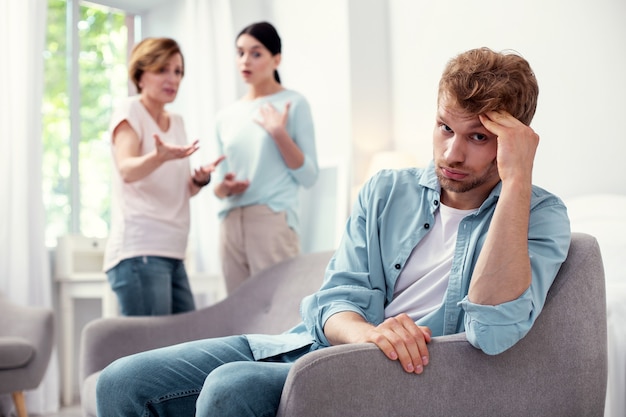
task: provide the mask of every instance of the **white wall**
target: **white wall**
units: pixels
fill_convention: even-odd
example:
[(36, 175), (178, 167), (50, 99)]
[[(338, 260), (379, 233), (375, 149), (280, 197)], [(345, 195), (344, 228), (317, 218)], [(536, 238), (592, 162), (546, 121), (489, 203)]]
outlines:
[(311, 105), (316, 129), (316, 141), (319, 158), (322, 162), (332, 160), (349, 155), (351, 130), (348, 115), (350, 111), (350, 85), (348, 32), (347, 23), (348, 19), (345, 1), (329, 0), (319, 0), (315, 2), (307, 2), (288, 0), (273, 0), (274, 21), (283, 43), (283, 53), (280, 72), (283, 84), (289, 88), (296, 89), (306, 96)]
[(509, 2), (498, 0), (445, 0), (434, 2), (407, 0), (391, 0), (389, 4), (392, 23), (391, 46), (393, 53), (394, 136), (399, 149), (413, 150), (423, 162), (431, 157), (430, 140), (434, 123), (437, 81), (445, 63), (452, 55), (470, 48), (487, 46), (497, 50), (515, 49), (529, 60), (539, 81), (540, 95), (537, 113), (532, 126), (542, 136), (535, 163), (534, 182), (564, 197), (596, 191), (626, 193), (622, 157), (626, 152), (626, 136), (620, 128), (626, 109), (626, 7), (624, 0), (568, 0)]
[(307, 2), (288, 0), (272, 0), (272, 22), (277, 27), (283, 44), (280, 74), (282, 83), (287, 87), (301, 92), (310, 103), (315, 126), (318, 161), (321, 169), (318, 181), (312, 189), (302, 191), (301, 206), (301, 230), (302, 251), (309, 252), (336, 248), (341, 236), (349, 210), (349, 187), (352, 150), (352, 123), (350, 117), (352, 103), (350, 98), (351, 88), (349, 31), (347, 23), (349, 18), (347, 0), (319, 0), (315, 2)]

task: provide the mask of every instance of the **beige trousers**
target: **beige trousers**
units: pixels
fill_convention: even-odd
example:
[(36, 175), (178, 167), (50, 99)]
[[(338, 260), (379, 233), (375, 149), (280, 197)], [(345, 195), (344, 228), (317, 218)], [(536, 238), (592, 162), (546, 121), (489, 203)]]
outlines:
[(299, 254), (300, 250), (299, 236), (288, 226), (285, 212), (275, 212), (265, 205), (255, 205), (232, 209), (221, 224), (220, 237), (220, 252), (222, 267), (227, 293), (230, 293), (250, 276), (281, 261), (294, 257)]

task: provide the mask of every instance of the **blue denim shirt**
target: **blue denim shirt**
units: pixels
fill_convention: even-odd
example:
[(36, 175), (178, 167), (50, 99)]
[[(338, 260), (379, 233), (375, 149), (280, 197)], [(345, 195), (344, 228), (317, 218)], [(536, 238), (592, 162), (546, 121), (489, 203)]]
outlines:
[[(339, 312), (350, 311), (360, 314), (369, 322), (376, 325), (384, 321), (384, 308), (392, 299), (396, 281), (412, 250), (429, 231), (440, 202), (440, 188), (432, 163), (425, 169), (384, 170), (373, 177), (361, 190), (350, 217), (342, 240), (327, 268), (323, 285), (319, 291), (303, 300), (301, 307), (303, 322), (282, 336), (248, 336), (252, 350), (260, 358), (270, 356), (311, 344), (318, 348), (330, 345), (322, 330), (329, 317)], [(528, 242), (532, 273), (532, 284), (518, 299), (495, 306), (472, 304), (467, 297), (471, 277), (479, 254), (485, 240), (501, 189), (499, 183), (476, 212), (465, 217), (459, 226), (455, 251), (448, 286), (442, 303), (439, 308), (419, 320), (418, 324), (430, 327), (434, 336), (466, 332), (467, 341), (488, 354), (498, 354), (509, 348), (526, 335), (543, 308), (547, 292), (568, 252), (571, 234), (566, 208), (559, 198), (538, 187), (534, 187), (531, 200)]]

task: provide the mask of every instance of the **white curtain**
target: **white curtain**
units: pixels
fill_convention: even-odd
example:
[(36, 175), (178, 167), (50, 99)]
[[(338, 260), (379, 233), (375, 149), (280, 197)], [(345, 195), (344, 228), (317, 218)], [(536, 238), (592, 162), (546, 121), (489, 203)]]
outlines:
[[(12, 1), (2, 0), (0, 4), (0, 42), (3, 46), (2, 63), (0, 67), (0, 78), (3, 84), (3, 92), (0, 96), (0, 124), (2, 131), (0, 138), (0, 236), (0, 290), (15, 302), (20, 304), (52, 307), (49, 257), (44, 242), (44, 211), (42, 199), (42, 167), (41, 106), (43, 86), (43, 53), (45, 42), (47, 0), (28, 0)], [(59, 402), (58, 368), (55, 350), (43, 382), (37, 390), (26, 393), (27, 407), (31, 413), (52, 412), (58, 410)]]
[[(198, 166), (215, 160), (218, 156), (215, 144), (215, 113), (236, 99), (236, 81), (233, 19), (229, 0), (185, 0), (182, 5), (181, 22), (177, 37), (184, 52), (186, 69), (181, 94), (177, 102), (183, 104), (179, 111), (183, 115), (189, 140), (200, 139), (200, 150), (192, 156), (192, 166)], [(218, 255), (219, 223), (217, 217), (218, 204), (213, 192), (213, 182), (193, 198), (191, 203), (192, 219), (188, 265), (191, 273), (195, 271), (213, 274), (222, 274)]]

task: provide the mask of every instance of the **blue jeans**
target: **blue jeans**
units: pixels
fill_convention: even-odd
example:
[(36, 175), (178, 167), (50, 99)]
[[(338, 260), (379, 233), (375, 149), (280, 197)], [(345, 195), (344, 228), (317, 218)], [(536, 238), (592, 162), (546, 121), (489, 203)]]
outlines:
[(113, 268), (107, 271), (108, 280), (118, 299), (121, 314), (126, 316), (149, 315), (164, 315), (180, 313), (195, 310), (195, 304), (188, 278), (182, 260), (162, 257), (148, 256), (141, 256), (123, 260)]
[(145, 352), (119, 359), (107, 367), (100, 375), (97, 384), (97, 416), (102, 417), (168, 417), (202, 417), (217, 416), (222, 417), (275, 416), (287, 375), (294, 361), (309, 351), (308, 347), (263, 361), (255, 361), (245, 336), (230, 336), (222, 338), (200, 340)]

